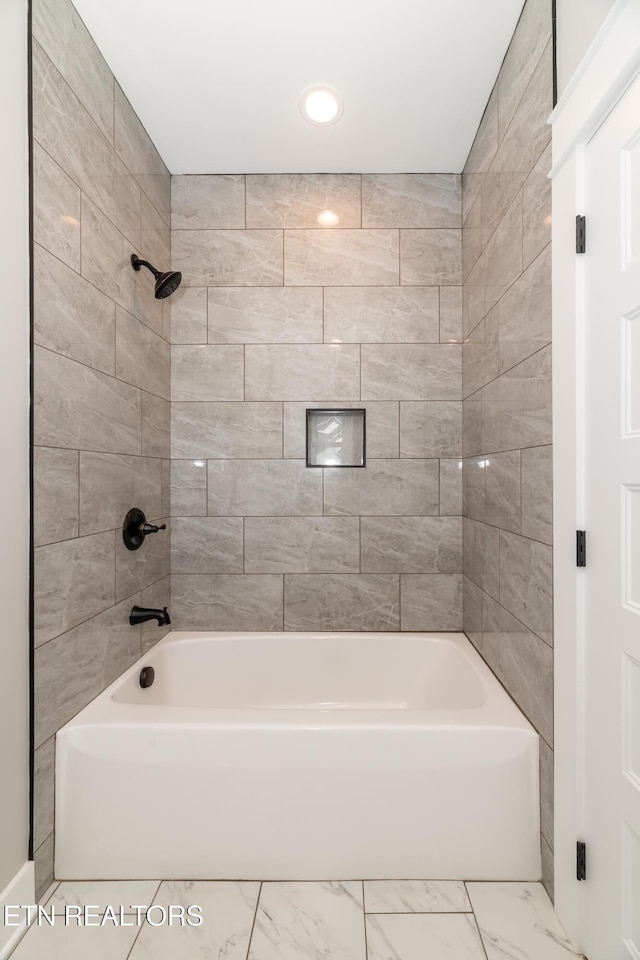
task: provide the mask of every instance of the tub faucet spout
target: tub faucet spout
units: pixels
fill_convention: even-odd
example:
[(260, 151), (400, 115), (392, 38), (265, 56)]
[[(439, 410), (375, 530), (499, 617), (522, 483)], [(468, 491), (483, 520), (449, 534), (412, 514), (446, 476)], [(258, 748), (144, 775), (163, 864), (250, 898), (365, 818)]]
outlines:
[(135, 605), (132, 608), (129, 620), (131, 625), (137, 625), (153, 619), (157, 620), (159, 626), (172, 624), (166, 606), (162, 609), (150, 608), (146, 608)]

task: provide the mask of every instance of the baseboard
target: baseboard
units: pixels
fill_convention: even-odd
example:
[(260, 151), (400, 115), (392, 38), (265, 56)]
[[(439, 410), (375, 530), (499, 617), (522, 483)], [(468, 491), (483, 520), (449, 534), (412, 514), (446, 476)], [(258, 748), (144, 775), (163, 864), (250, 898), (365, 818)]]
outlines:
[(0, 892), (0, 960), (6, 960), (27, 929), (26, 923), (18, 927), (6, 927), (3, 922), (5, 905), (30, 905), (35, 903), (35, 884), (34, 865), (33, 861), (28, 861), (16, 875), (4, 890)]

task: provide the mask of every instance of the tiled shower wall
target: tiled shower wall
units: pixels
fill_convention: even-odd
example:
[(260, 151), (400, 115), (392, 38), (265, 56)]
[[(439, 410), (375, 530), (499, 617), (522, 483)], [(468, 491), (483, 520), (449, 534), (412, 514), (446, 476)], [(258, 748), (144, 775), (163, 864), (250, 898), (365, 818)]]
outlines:
[(543, 876), (548, 889), (552, 889), (553, 831), (553, 723), (551, 423), (551, 205), (549, 173), (551, 162), (549, 115), (552, 108), (551, 0), (528, 0), (496, 83), (466, 165), (463, 178), (463, 286), (464, 626), (467, 634), (540, 734)]
[[(181, 176), (172, 178), (172, 264), (185, 278), (172, 303), (172, 599), (176, 629), (287, 630), (456, 630), (462, 627), (461, 410), (461, 177), (454, 175), (351, 175)], [(367, 466), (363, 469), (305, 467), (305, 410), (314, 406), (363, 406), (367, 412)], [(328, 209), (340, 219), (336, 227), (320, 227), (317, 217)]]
[(48, 885), (53, 873), (54, 747), (55, 731), (129, 666), (163, 633), (155, 626), (131, 627), (127, 617), (134, 603), (162, 606), (170, 603), (169, 530), (148, 538), (142, 550), (131, 554), (123, 545), (121, 529), (126, 510), (137, 504), (153, 520), (169, 516), (169, 310), (153, 297), (153, 278), (147, 273), (135, 274), (128, 259), (133, 251), (162, 265), (170, 262), (170, 179), (166, 169), (69, 0), (33, 0), (33, 27), (35, 358), (35, 855), (38, 892)]

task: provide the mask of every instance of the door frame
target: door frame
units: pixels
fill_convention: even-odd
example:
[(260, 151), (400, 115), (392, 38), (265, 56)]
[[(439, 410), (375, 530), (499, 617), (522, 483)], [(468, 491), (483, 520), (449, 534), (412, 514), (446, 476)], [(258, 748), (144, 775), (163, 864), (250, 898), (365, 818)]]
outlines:
[(582, 405), (584, 366), (582, 334), (584, 324), (589, 231), (587, 218), (587, 255), (580, 256), (575, 253), (575, 218), (586, 211), (586, 145), (640, 72), (640, 0), (617, 0), (552, 114), (552, 177), (553, 365), (554, 611), (554, 734), (555, 782), (554, 795), (555, 909), (576, 949), (584, 951), (585, 906), (583, 885), (576, 880), (576, 841), (584, 840), (585, 810), (584, 674), (583, 589), (582, 571), (576, 567), (576, 529), (587, 529), (581, 468), (585, 425)]

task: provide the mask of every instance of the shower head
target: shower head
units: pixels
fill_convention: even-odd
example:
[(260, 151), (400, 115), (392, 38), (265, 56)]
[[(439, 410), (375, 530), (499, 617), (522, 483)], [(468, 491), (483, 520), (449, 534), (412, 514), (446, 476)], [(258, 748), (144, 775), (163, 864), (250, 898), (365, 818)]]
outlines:
[(155, 286), (155, 297), (158, 299), (163, 299), (172, 295), (181, 283), (182, 279), (182, 274), (176, 271), (162, 272), (158, 271), (148, 262), (139, 258), (136, 254), (132, 254), (131, 261), (134, 270), (139, 271), (142, 265), (146, 267), (153, 273), (156, 281)]

